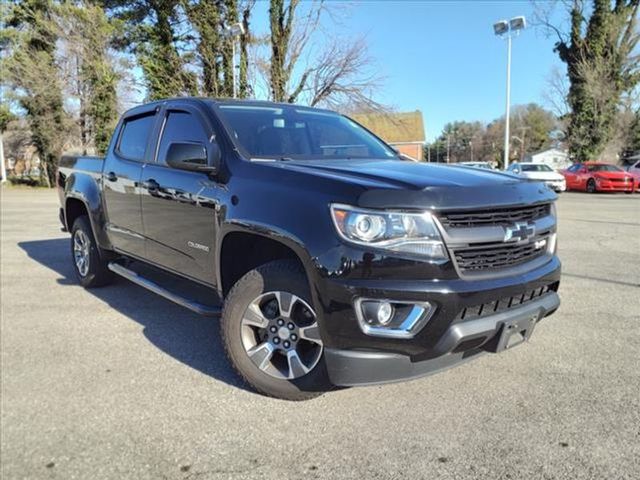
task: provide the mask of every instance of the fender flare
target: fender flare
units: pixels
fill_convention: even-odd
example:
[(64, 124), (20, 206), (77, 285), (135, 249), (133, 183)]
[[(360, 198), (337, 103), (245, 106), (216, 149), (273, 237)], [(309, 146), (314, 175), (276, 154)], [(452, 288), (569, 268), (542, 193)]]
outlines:
[(93, 176), (82, 172), (73, 172), (67, 177), (64, 190), (64, 194), (65, 202), (64, 206), (65, 212), (65, 221), (69, 230), (73, 226), (68, 224), (67, 206), (67, 202), (71, 199), (77, 200), (83, 203), (87, 212), (94, 236), (100, 248), (106, 250), (111, 250), (112, 247), (105, 230), (106, 218), (105, 220), (102, 202), (102, 193), (96, 180)]
[(290, 249), (299, 259), (304, 269), (310, 285), (315, 277), (313, 274), (315, 268), (313, 260), (301, 239), (287, 231), (278, 228), (272, 225), (264, 224), (259, 222), (237, 221), (232, 221), (221, 225), (218, 237), (215, 254), (216, 270), (216, 282), (220, 295), (222, 292), (222, 269), (220, 268), (222, 259), (222, 248), (225, 239), (229, 234), (236, 233), (242, 233), (265, 238), (277, 242)]

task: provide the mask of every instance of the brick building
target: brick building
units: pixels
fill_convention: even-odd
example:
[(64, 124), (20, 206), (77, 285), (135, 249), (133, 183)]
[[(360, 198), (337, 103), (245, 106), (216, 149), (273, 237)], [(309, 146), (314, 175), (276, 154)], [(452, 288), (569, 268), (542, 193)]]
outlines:
[(422, 161), (424, 157), (425, 132), (423, 118), (421, 112), (416, 110), (415, 112), (395, 113), (376, 113), (356, 114), (350, 115), (354, 120), (361, 124), (401, 152), (417, 161)]

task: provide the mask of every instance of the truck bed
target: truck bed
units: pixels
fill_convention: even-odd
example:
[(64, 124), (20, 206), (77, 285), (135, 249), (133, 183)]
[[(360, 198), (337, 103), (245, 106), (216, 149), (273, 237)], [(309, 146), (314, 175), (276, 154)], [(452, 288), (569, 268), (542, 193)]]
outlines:
[(65, 155), (60, 158), (59, 166), (63, 171), (66, 169), (71, 169), (75, 171), (80, 171), (88, 173), (98, 174), (102, 173), (102, 170), (104, 161), (104, 157), (92, 156), (70, 155)]

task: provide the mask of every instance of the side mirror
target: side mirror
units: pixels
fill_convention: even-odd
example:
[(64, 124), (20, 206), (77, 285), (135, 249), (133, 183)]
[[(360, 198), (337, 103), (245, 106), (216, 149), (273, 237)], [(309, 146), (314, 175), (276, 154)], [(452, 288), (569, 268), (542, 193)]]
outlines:
[(205, 173), (214, 174), (218, 172), (221, 153), (217, 143), (210, 143), (208, 150), (202, 143), (171, 143), (167, 151), (166, 160), (168, 165), (174, 168), (191, 171), (197, 171)]

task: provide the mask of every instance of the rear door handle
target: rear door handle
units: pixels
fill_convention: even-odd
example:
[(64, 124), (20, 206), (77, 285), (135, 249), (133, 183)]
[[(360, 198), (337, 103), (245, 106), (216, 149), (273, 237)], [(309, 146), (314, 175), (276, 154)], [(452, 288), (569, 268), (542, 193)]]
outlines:
[(148, 190), (157, 190), (161, 187), (160, 186), (155, 179), (148, 179), (142, 183), (142, 187)]
[(114, 171), (110, 171), (112, 172), (108, 172), (106, 176), (108, 181), (114, 182), (117, 181), (118, 178)]

